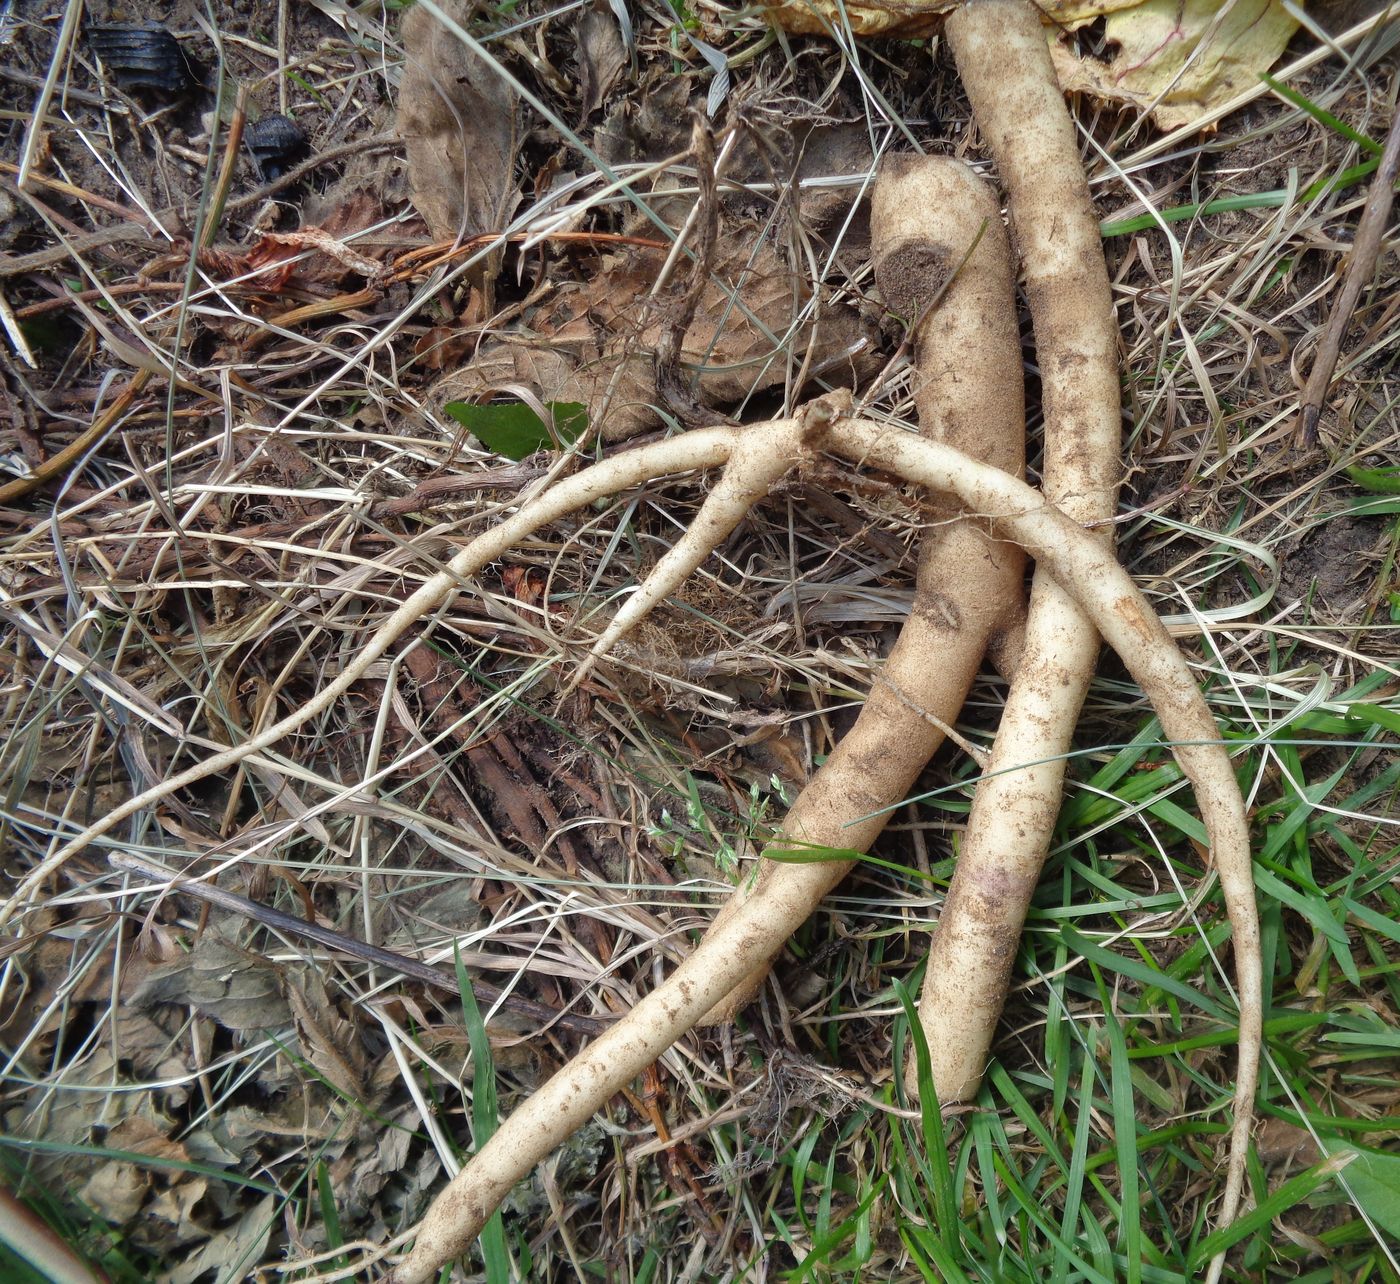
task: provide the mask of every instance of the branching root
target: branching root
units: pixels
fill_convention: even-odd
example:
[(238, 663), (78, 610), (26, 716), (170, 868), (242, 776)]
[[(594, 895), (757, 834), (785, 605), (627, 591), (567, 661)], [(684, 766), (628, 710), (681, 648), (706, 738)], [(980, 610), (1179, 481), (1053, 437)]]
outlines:
[[(989, 519), (998, 534), (1023, 546), (1065, 589), (1119, 655), (1151, 701), (1184, 771), (1194, 786), (1231, 921), (1239, 988), (1241, 1029), (1232, 1154), (1247, 1147), (1261, 1040), (1261, 981), (1258, 925), (1244, 805), (1228, 757), (1186, 662), (1112, 552), (1022, 482), (949, 448), (870, 421), (826, 416), (740, 429), (747, 441), (766, 440), (789, 448), (823, 449), (955, 498), (966, 511)], [(419, 1284), (468, 1247), (507, 1191), (623, 1087), (698, 1022), (709, 1008), (780, 947), (834, 881), (828, 864), (791, 864), (795, 876), (742, 904), (721, 929), (710, 933), (673, 975), (517, 1109), (433, 1204), (418, 1231), (413, 1250), (391, 1276), (395, 1284)], [(718, 453), (728, 429), (690, 434)], [(655, 445), (634, 453), (654, 459)], [(514, 522), (530, 527), (524, 510)]]

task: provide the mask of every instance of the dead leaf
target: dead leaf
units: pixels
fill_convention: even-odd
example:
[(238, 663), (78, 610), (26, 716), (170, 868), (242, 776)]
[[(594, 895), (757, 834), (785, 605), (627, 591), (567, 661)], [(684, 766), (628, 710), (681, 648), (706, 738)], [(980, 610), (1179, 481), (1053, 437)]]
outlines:
[[(661, 253), (648, 251), (608, 257), (592, 280), (560, 289), (533, 317), (533, 333), (518, 332), (484, 350), (473, 362), (436, 384), (434, 399), (476, 401), (514, 383), (529, 386), (543, 402), (581, 403), (588, 408), (590, 424), (600, 424), (605, 440), (622, 440), (661, 423), (653, 353), (665, 327), (665, 314), (649, 299)], [(829, 304), (821, 312), (819, 325), (802, 319), (808, 297), (806, 284), (766, 245), (755, 251), (738, 227), (725, 233), (722, 254), (682, 344), (682, 374), (692, 379), (702, 406), (730, 406), (757, 392), (781, 387), (803, 360), (808, 345), (815, 345), (808, 373), (836, 384), (868, 372), (877, 349), (875, 333), (853, 308)]]
[[(1129, 103), (1151, 113), (1153, 121), (1164, 131), (1189, 125), (1258, 83), (1259, 74), (1272, 66), (1299, 25), (1278, 0), (1151, 0), (1107, 15), (1104, 37), (1115, 52), (1109, 63), (1077, 55), (1060, 39), (1052, 43), (1052, 59), (1062, 86), (1068, 91), (1086, 91), (1100, 98)], [(1093, 19), (1091, 15), (1071, 24), (1071, 29)]]
[[(268, 289), (280, 289), (293, 274), (308, 280), (339, 280), (347, 271), (356, 272), (372, 282), (384, 272), (382, 264), (361, 254), (323, 228), (305, 226), (295, 232), (266, 232), (246, 256), (247, 267), (252, 270), (279, 263), (287, 265), (281, 273), (273, 274)], [(338, 269), (329, 269), (325, 263), (316, 261), (323, 255), (338, 265)], [(313, 256), (308, 262), (288, 262), (309, 253)], [(260, 277), (260, 286), (268, 281), (269, 277)]]
[[(1188, 126), (1250, 86), (1277, 60), (1298, 24), (1276, 0), (1046, 0), (1038, 5), (1049, 29), (1052, 57), (1062, 88), (1149, 110), (1155, 123), (1164, 129)], [(872, 0), (850, 4), (841, 0), (783, 0), (769, 8), (770, 19), (789, 32), (814, 35), (843, 29), (846, 18), (856, 35), (912, 38), (930, 35), (956, 5), (952, 0)], [(1063, 36), (1100, 18), (1105, 19), (1105, 39), (1114, 52), (1109, 62), (1077, 53)]]
[(1301, 1168), (1320, 1162), (1325, 1156), (1314, 1137), (1305, 1129), (1277, 1117), (1269, 1117), (1256, 1128), (1256, 1142), (1260, 1161), (1267, 1165), (1288, 1164)]
[[(99, 1163), (82, 1188), (82, 1200), (113, 1225), (124, 1225), (141, 1211), (154, 1178), (165, 1175), (163, 1170), (150, 1168), (131, 1161), (117, 1160)], [(167, 1138), (166, 1131), (146, 1117), (133, 1114), (107, 1133), (103, 1148), (164, 1160), (189, 1161), (183, 1146)]]
[[(164, 1082), (171, 1085), (162, 1089), (163, 1098), (172, 1108), (182, 1105), (188, 1097), (191, 1088), (182, 1081), (191, 1069), (187, 1054), (188, 1040), (179, 1040), (174, 1030), (166, 1029), (147, 1012), (125, 1002), (115, 1007), (112, 1017), (115, 1045), (120, 1049), (122, 1063), (129, 1063), (132, 1071), (138, 1079)], [(186, 1019), (182, 1013), (178, 1021)]]
[(439, 325), (429, 328), (415, 343), (414, 352), (422, 368), (437, 373), (457, 368), (463, 359), (476, 343), (477, 337), (472, 326), (459, 327)]
[(300, 984), (288, 983), (287, 995), (301, 1047), (310, 1064), (338, 1092), (350, 1102), (361, 1102), (365, 1096), (364, 1070), (365, 1060), (362, 1046), (354, 1027), (337, 1012), (319, 975), (307, 969)]
[(146, 1207), (145, 1216), (149, 1221), (164, 1223), (163, 1234), (172, 1237), (176, 1243), (182, 1244), (204, 1237), (207, 1233), (195, 1218), (195, 1208), (207, 1195), (210, 1183), (204, 1178), (191, 1175), (188, 1179), (156, 1192)]
[[(490, 67), (470, 53), (457, 36), (425, 9), (415, 6), (404, 15), (402, 30), (406, 59), (399, 99), (397, 129), (405, 141), (412, 201), (436, 239), (467, 238), (504, 227), (519, 198), (514, 172), (518, 140), (516, 96)], [(475, 7), (466, 0), (450, 0), (441, 7), (466, 30)]]
[(290, 1026), (292, 1016), (283, 992), (283, 978), (280, 970), (266, 959), (241, 949), (213, 931), (204, 933), (188, 956), (175, 963), (152, 967), (139, 980), (129, 998), (137, 1008), (166, 1003), (187, 1004), (230, 1031), (243, 1032)]
[[(854, 35), (868, 37), (921, 38), (937, 31), (946, 15), (958, 7), (962, 0), (861, 0), (837, 5), (836, 0), (777, 0), (767, 7), (768, 17), (774, 24), (793, 34), (829, 34), (835, 30), (844, 30), (843, 22), (847, 20)], [(1036, 0), (1046, 26), (1079, 25), (1117, 10), (1135, 7), (1142, 0)]]
[(99, 1165), (84, 1184), (80, 1192), (80, 1199), (99, 1216), (114, 1226), (122, 1226), (138, 1214), (145, 1200), (148, 1187), (148, 1177), (144, 1170), (129, 1162), (107, 1162)]
[(957, 0), (921, 0), (870, 2), (835, 3), (831, 0), (780, 0), (768, 7), (768, 16), (774, 24), (791, 33), (818, 35), (844, 30), (847, 20), (854, 35), (870, 37), (882, 36), (912, 39), (928, 36), (938, 29), (945, 14), (957, 7)]
[(579, 18), (577, 33), (581, 119), (585, 120), (600, 107), (611, 91), (627, 62), (627, 52), (616, 16), (606, 3), (595, 4)]
[[(40, 921), (46, 932), (31, 950), (17, 958), (9, 999), (0, 1017), (0, 1037), (12, 1046), (26, 1039), (25, 1064), (37, 1069), (51, 1053), (53, 1035), (61, 1029), (72, 1005), (100, 998), (110, 987), (114, 954), (112, 945), (105, 946), (96, 958), (89, 959), (88, 933), (99, 929), (106, 913), (95, 904), (82, 918), (62, 923), (52, 914)], [(74, 970), (82, 965), (82, 976), (74, 977)], [(65, 1001), (58, 1000), (62, 991)]]
[(274, 1196), (269, 1195), (228, 1227), (215, 1233), (184, 1260), (170, 1269), (154, 1276), (158, 1284), (193, 1284), (208, 1271), (216, 1271), (218, 1280), (239, 1280), (252, 1277), (252, 1269), (263, 1257), (273, 1228), (276, 1223)]

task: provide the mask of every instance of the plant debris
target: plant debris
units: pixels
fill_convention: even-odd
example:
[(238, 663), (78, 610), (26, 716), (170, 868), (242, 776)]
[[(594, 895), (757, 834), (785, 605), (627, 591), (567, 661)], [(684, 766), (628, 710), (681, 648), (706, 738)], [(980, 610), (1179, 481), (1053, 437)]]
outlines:
[[(470, 51), (454, 33), (423, 6), (407, 9), (401, 28), (406, 62), (398, 100), (397, 129), (404, 141), (413, 202), (435, 238), (463, 240), (505, 228), (521, 195), (515, 174), (520, 135), (516, 94), (490, 65)], [(448, 0), (443, 9), (459, 26), (469, 26), (473, 7), (467, 0)]]

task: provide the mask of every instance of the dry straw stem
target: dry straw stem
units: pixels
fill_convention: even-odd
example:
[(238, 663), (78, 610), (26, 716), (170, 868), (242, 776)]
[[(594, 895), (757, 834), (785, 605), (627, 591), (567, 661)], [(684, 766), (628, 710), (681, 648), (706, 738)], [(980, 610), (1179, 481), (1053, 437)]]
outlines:
[[(914, 329), (913, 387), (922, 433), (1012, 474), (1024, 471), (1024, 403), (1010, 249), (993, 193), (967, 166), (948, 158), (898, 156), (883, 163), (872, 196), (872, 257), (886, 306)], [(935, 523), (922, 538), (912, 610), (853, 727), (795, 800), (783, 822), (777, 849), (793, 844), (866, 852), (944, 738), (943, 728), (956, 720), (993, 636), (1019, 621), (1023, 602), (1024, 554), (990, 536), (984, 523), (960, 519), (944, 506), (930, 514)], [(718, 933), (746, 901), (774, 894), (785, 883), (813, 884), (796, 865), (762, 859), (752, 881), (740, 885), (707, 930)], [(770, 970), (767, 958), (705, 1018), (708, 1024), (728, 1020), (752, 999)], [(825, 891), (837, 884), (853, 866), (851, 861), (828, 864)]]
[(1343, 340), (1362, 292), (1373, 280), (1378, 256), (1393, 204), (1396, 175), (1400, 170), (1400, 110), (1397, 110), (1355, 235), (1343, 285), (1314, 356), (1313, 365), (1301, 399), (1296, 436), (1302, 446), (1314, 445), (1322, 407), (1332, 383)]
[[(440, 605), (463, 581), (536, 529), (588, 503), (666, 473), (716, 465), (748, 451), (798, 460), (822, 449), (956, 498), (966, 511), (991, 521), (995, 533), (1026, 548), (1069, 591), (1116, 650), (1151, 701), (1198, 798), (1232, 923), (1241, 1005), (1240, 1061), (1236, 1095), (1235, 1145), (1246, 1144), (1261, 1035), (1261, 987), (1258, 929), (1243, 801), (1210, 714), (1170, 637), (1109, 551), (1022, 481), (942, 445), (869, 421), (843, 418), (824, 402), (797, 419), (738, 429), (708, 429), (617, 455), (555, 485), (501, 524), (476, 538), (389, 617), (343, 674), (299, 710), (241, 746), (217, 754), (125, 803), (49, 857), (21, 885), (2, 912), (7, 919), (63, 862), (126, 817), (189, 784), (238, 764), (326, 709), (409, 627)], [(464, 1251), (505, 1192), (782, 945), (833, 882), (828, 864), (797, 864), (798, 876), (775, 893), (747, 902), (722, 931), (708, 936), (673, 976), (517, 1110), (429, 1210), (413, 1252), (394, 1277), (400, 1282), (430, 1278), (439, 1264)]]
[[(1191, 672), (1161, 623), (1108, 549), (1022, 481), (945, 446), (871, 421), (842, 417), (823, 401), (796, 419), (740, 429), (702, 429), (679, 440), (694, 444), (698, 456), (713, 458), (742, 436), (745, 443), (797, 455), (826, 450), (957, 499), (965, 511), (990, 521), (996, 534), (1022, 545), (1069, 592), (1120, 656), (1151, 701), (1180, 764), (1195, 788), (1232, 925), (1241, 1005), (1240, 1063), (1236, 1095), (1235, 1144), (1246, 1143), (1261, 1036), (1261, 985), (1258, 925), (1244, 805), (1227, 755)], [(468, 1247), (507, 1191), (700, 1020), (707, 1011), (777, 950), (836, 880), (825, 862), (792, 865), (793, 877), (744, 902), (720, 929), (708, 934), (674, 974), (518, 1108), (434, 1202), (418, 1231), (413, 1250), (391, 1276), (395, 1284), (419, 1284)], [(575, 495), (600, 493), (597, 485), (579, 485), (593, 474), (612, 474), (620, 461), (631, 460), (628, 477), (646, 475), (636, 459), (675, 461), (669, 441), (603, 462), (570, 481)], [(458, 574), (468, 574), (500, 546), (492, 531), (476, 540), (455, 559)], [(861, 799), (831, 799), (849, 814), (860, 810)], [(518, 538), (528, 512), (523, 510), (511, 523)]]
[[(537, 529), (585, 504), (664, 474), (776, 454), (797, 461), (823, 449), (956, 498), (966, 512), (990, 521), (995, 533), (1026, 548), (1075, 598), (1115, 649), (1153, 704), (1183, 769), (1195, 787), (1234, 932), (1242, 1011), (1235, 1139), (1247, 1141), (1250, 1093), (1257, 1074), (1261, 1011), (1258, 930), (1243, 802), (1210, 714), (1182, 657), (1127, 575), (1104, 546), (1020, 480), (949, 448), (884, 425), (843, 417), (825, 401), (798, 418), (738, 429), (706, 429), (615, 456), (555, 485), (527, 503), (511, 518), (477, 537), (385, 621), (339, 678), (290, 716), (237, 747), (222, 752), (126, 802), (50, 856), (21, 884), (2, 912), (6, 919), (72, 856), (124, 818), (187, 785), (234, 766), (325, 710), (412, 625), (442, 604), (467, 578)], [(829, 865), (798, 864), (798, 876), (774, 893), (747, 902), (722, 931), (708, 936), (676, 973), (514, 1113), (429, 1210), (413, 1252), (396, 1274), (398, 1281), (423, 1280), (469, 1244), (505, 1192), (627, 1083), (692, 1027), (708, 1009), (779, 948), (832, 883)], [(861, 799), (832, 799), (850, 815)]]
[[(1025, 0), (974, 0), (948, 18), (947, 35), (975, 116), (1006, 187), (1033, 322), (1042, 381), (1044, 444), (1042, 483), (1046, 495), (1067, 514), (1086, 525), (1114, 516), (1120, 467), (1120, 396), (1114, 311), (1098, 225), (1077, 147), (1075, 131), (1053, 72), (1039, 15)], [(1067, 751), (1098, 659), (1098, 633), (1051, 577), (1039, 570), (1034, 578), (1023, 658), (1012, 685), (986, 773), (978, 788), (953, 880), (935, 933), (920, 1006), (939, 1101), (958, 1102), (976, 1096), (1005, 999), (1013, 960), (1059, 813)]]
[[(389, 616), (337, 678), (299, 708), (252, 738), (214, 755), (153, 786), (116, 807), (43, 860), (0, 907), (0, 928), (32, 897), (33, 893), (71, 858), (122, 821), (191, 784), (231, 769), (243, 760), (270, 747), (327, 708), (364, 676), (404, 633), (464, 586), (465, 580), (538, 528), (591, 502), (663, 474), (717, 466), (733, 457), (747, 458), (748, 446), (724, 434), (692, 434), (640, 451), (623, 453), (557, 484), (461, 550), (443, 570), (430, 577)], [(790, 424), (788, 434), (767, 442), (768, 448), (783, 450), (785, 459), (793, 457), (796, 447), (796, 429)]]

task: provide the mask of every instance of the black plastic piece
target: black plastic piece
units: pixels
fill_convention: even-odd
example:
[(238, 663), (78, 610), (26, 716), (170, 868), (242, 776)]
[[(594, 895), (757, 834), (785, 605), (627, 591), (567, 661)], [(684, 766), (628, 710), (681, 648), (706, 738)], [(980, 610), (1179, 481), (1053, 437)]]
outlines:
[(98, 24), (87, 29), (88, 44), (120, 88), (154, 90), (172, 94), (188, 92), (197, 81), (194, 68), (175, 37), (158, 22)]

